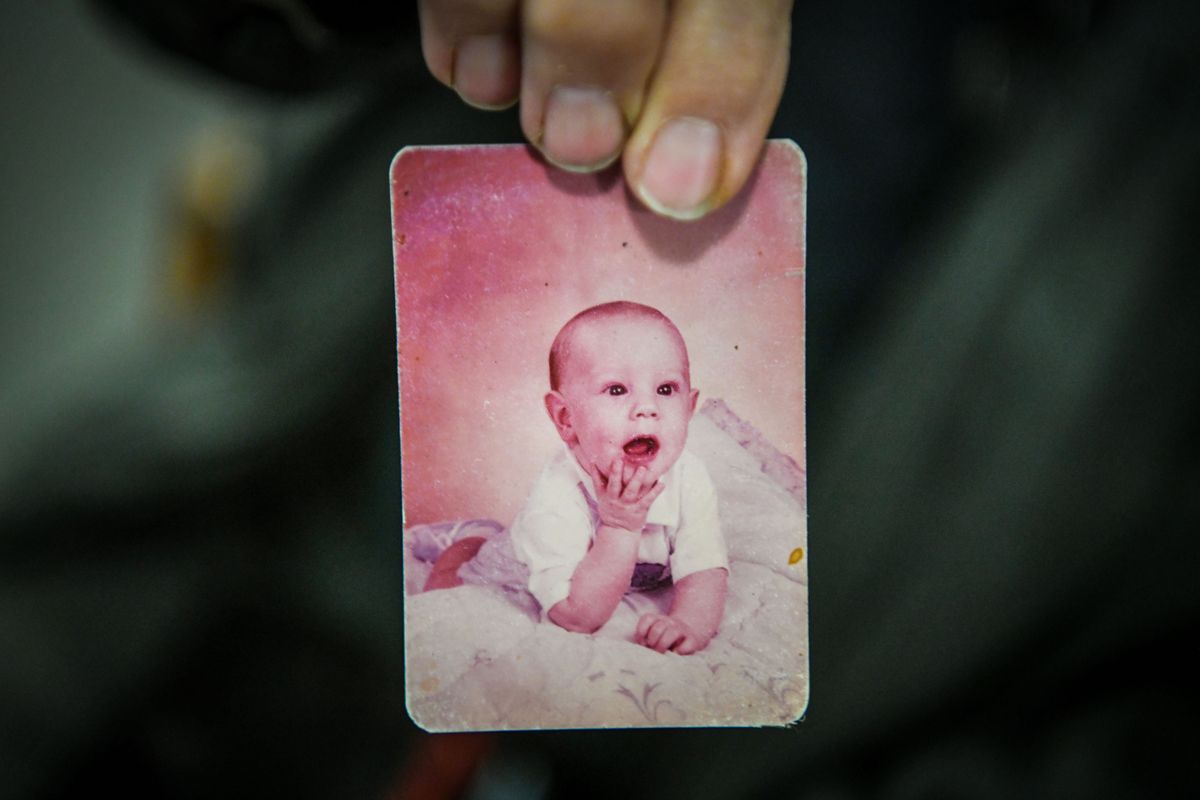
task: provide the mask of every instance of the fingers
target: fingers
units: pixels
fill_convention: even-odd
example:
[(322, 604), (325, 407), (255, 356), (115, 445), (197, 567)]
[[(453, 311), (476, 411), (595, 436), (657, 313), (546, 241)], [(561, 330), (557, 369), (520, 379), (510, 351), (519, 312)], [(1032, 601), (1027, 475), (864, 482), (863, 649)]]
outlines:
[(665, 489), (665, 484), (659, 479), (646, 493), (642, 499), (643, 506), (648, 509), (654, 501)]
[(651, 632), (657, 630), (656, 626), (661, 626), (662, 623), (669, 622), (669, 617), (661, 614), (653, 613), (647, 613), (640, 618), (635, 632), (635, 641), (650, 648), (649, 639)]
[(610, 465), (609, 475), (604, 488), (605, 493), (614, 500), (619, 500), (625, 503), (634, 503), (640, 501), (651, 500), (659, 495), (664, 487), (658, 480), (649, 490), (644, 492), (645, 486), (645, 480), (648, 470), (644, 465), (635, 468), (624, 463), (618, 455)]
[(684, 632), (681, 626), (673, 619), (669, 617), (661, 617), (650, 626), (645, 637), (645, 645), (650, 648), (660, 653), (664, 653), (670, 649), (684, 637)]
[(788, 60), (791, 0), (679, 0), (674, 2), (665, 41), (641, 114), (626, 147), (623, 166), (627, 180), (642, 201), (657, 212), (679, 219), (693, 219), (726, 202), (741, 188), (753, 168), (782, 93)]
[(519, 0), (420, 0), (419, 9), (423, 55), (430, 70), (437, 79), (456, 90), (468, 104), (488, 109), (505, 108), (517, 100), (520, 81), (520, 51), (517, 39)]
[(741, 189), (754, 166), (781, 96), (787, 68), (792, 0), (524, 0), (420, 0), (423, 51), (432, 73), (471, 103), (489, 108), (509, 105), (520, 94), (522, 127), (527, 137), (556, 165), (579, 171), (597, 170), (622, 155), (626, 180), (640, 199), (659, 214), (692, 220), (725, 203)]
[(688, 655), (693, 654), (700, 649), (696, 640), (689, 635), (684, 637), (672, 647), (672, 650), (679, 655)]
[(646, 480), (649, 470), (644, 464), (635, 468), (624, 463), (622, 456), (616, 455), (610, 464), (606, 479), (594, 464), (588, 464), (587, 471), (592, 481), (598, 506), (598, 512), (601, 523), (612, 527), (623, 528), (636, 533), (644, 529), (646, 516), (652, 503), (663, 492), (664, 484), (659, 480), (647, 487)]
[(653, 502), (662, 492), (665, 488), (665, 484), (661, 480), (657, 480), (649, 487), (645, 487), (645, 480), (649, 470), (643, 465), (636, 468), (620, 497), (625, 503), (637, 503), (642, 509), (648, 509)]
[(635, 634), (635, 641), (659, 652), (664, 652), (682, 636), (682, 632), (676, 621), (668, 616), (657, 614), (645, 614), (639, 620)]
[(623, 463), (620, 457), (616, 457), (611, 464), (606, 489), (608, 497), (614, 501), (619, 500), (621, 495)]
[(597, 497), (604, 495), (607, 491), (606, 487), (606, 483), (597, 466), (592, 463), (588, 463), (587, 467), (587, 471), (593, 483), (594, 490)]
[(641, 499), (641, 494), (644, 478), (647, 471), (645, 466), (639, 466), (633, 471), (632, 476), (628, 481), (622, 494), (622, 499), (628, 502), (635, 502)]
[(609, 165), (620, 155), (629, 129), (640, 114), (647, 86), (667, 25), (667, 0), (526, 0), (522, 5), (522, 49), (521, 123), (524, 133), (552, 163), (575, 171), (590, 171)]
[(636, 627), (634, 641), (663, 654), (669, 649), (680, 655), (689, 655), (699, 651), (701, 647), (699, 640), (686, 627), (670, 616), (652, 613), (647, 613), (640, 618)]
[(646, 644), (646, 632), (650, 630), (650, 625), (653, 625), (655, 620), (659, 618), (659, 614), (642, 614), (641, 618), (637, 620), (637, 626), (634, 631), (634, 642), (637, 644)]

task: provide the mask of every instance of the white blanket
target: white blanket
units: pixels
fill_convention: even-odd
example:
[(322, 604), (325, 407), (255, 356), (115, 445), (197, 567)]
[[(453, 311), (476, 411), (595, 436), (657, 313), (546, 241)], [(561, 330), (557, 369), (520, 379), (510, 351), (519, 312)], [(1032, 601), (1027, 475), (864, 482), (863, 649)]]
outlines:
[(415, 722), (429, 731), (715, 725), (738, 726), (787, 725), (803, 714), (808, 699), (806, 534), (802, 471), (720, 402), (710, 400), (690, 424), (689, 449), (704, 460), (718, 491), (722, 526), (731, 562), (728, 602), (720, 630), (704, 651), (693, 655), (660, 654), (628, 640), (637, 614), (623, 605), (610, 623), (594, 636), (568, 632), (550, 623), (536, 623), (492, 587), (470, 586), (417, 594), (429, 569), (405, 548), (408, 709)]

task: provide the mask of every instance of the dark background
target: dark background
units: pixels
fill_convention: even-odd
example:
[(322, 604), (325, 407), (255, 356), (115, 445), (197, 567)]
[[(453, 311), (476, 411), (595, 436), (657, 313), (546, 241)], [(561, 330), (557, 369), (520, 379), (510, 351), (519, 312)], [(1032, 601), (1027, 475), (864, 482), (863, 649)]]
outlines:
[[(812, 699), (807, 719), (791, 730), (586, 732), (501, 735), (467, 793), (473, 797), (1175, 797), (1196, 791), (1200, 500), (1196, 264), (1200, 183), (1200, 14), (1187, 2), (817, 2), (796, 3), (791, 78), (772, 134), (796, 139), (809, 157), (808, 378)], [(170, 796), (376, 797), (395, 791), (405, 759), (429, 745), (403, 713), (399, 487), (386, 165), (403, 144), (517, 141), (516, 115), (472, 112), (422, 71), (407, 3), (379, 13), (311, 0), (287, 15), (271, 4), (109, 2), (4, 6), (4, 253), (0, 292), (0, 794), (23, 798), (127, 790)], [(213, 174), (257, 178), (231, 207), (184, 188), (193, 134), (234, 124), (250, 154)]]

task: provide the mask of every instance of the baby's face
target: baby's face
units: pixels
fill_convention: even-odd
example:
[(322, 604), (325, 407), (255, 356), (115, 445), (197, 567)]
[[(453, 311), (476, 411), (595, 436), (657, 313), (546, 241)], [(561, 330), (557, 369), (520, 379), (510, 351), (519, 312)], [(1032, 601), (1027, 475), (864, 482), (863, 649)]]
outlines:
[(620, 459), (628, 476), (638, 465), (647, 467), (646, 480), (652, 482), (671, 468), (683, 450), (698, 393), (690, 387), (686, 354), (677, 334), (662, 321), (635, 317), (615, 317), (588, 322), (575, 332), (557, 392), (565, 409), (565, 417), (554, 420), (561, 434), (585, 469), (594, 464), (606, 478), (615, 459)]

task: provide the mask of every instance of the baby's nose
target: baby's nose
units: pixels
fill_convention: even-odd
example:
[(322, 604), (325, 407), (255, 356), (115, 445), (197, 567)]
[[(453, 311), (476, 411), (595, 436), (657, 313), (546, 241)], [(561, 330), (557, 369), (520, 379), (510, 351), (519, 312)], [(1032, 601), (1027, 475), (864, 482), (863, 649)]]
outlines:
[(658, 415), (656, 403), (652, 400), (648, 399), (643, 399), (636, 402), (633, 409), (633, 415), (635, 419), (640, 418), (657, 418)]

